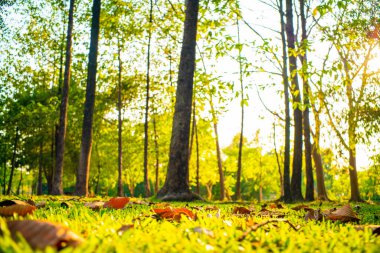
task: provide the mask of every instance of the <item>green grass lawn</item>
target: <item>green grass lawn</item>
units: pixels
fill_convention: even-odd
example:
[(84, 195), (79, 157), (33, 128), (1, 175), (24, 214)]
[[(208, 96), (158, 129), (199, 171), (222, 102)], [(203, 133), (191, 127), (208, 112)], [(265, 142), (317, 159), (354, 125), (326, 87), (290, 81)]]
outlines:
[[(360, 219), (358, 223), (334, 221), (305, 221), (305, 210), (296, 211), (290, 208), (299, 204), (283, 205), (284, 209), (274, 208), (269, 203), (267, 207), (272, 217), (260, 215), (261, 205), (252, 203), (206, 203), (202, 202), (188, 203), (169, 203), (172, 208), (184, 207), (196, 214), (196, 220), (189, 219), (186, 215), (181, 215), (180, 221), (176, 219), (168, 220), (164, 218), (159, 218), (152, 210), (156, 208), (167, 208), (156, 204), (128, 204), (122, 209), (101, 208), (98, 212), (84, 206), (85, 202), (93, 201), (95, 199), (80, 199), (69, 197), (52, 197), (46, 196), (35, 199), (36, 203), (46, 201), (45, 207), (36, 209), (33, 214), (22, 217), (0, 218), (3, 234), (0, 238), (0, 252), (20, 252), (25, 253), (33, 251), (24, 240), (13, 241), (5, 229), (7, 220), (14, 219), (23, 219), (42, 220), (62, 224), (85, 239), (77, 248), (67, 247), (60, 252), (214, 252), (380, 252), (380, 236), (375, 237), (368, 225), (380, 225), (380, 205), (372, 204), (358, 204), (361, 208), (355, 208), (356, 204), (351, 204)], [(233, 209), (238, 206), (242, 206), (251, 210), (251, 214), (234, 214)], [(335, 206), (340, 207), (345, 203), (322, 203), (321, 211)], [(319, 201), (306, 204), (315, 209), (319, 207)], [(134, 225), (122, 232), (118, 230), (124, 225)], [(70, 207), (61, 207), (62, 201), (66, 201)], [(56, 252), (51, 248), (46, 248), (46, 252)], [(358, 231), (358, 224), (363, 229)], [(264, 224), (268, 220), (272, 222)]]

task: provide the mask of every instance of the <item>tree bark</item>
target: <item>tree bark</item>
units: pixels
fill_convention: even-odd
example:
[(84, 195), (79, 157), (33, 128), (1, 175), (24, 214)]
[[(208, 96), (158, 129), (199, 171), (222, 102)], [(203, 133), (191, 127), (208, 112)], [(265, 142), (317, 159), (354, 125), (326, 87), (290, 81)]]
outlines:
[(150, 0), (149, 24), (148, 36), (147, 55), (147, 60), (146, 83), (146, 97), (145, 112), (144, 135), (144, 181), (145, 197), (149, 197), (151, 194), (149, 179), (148, 170), (148, 143), (149, 145), (148, 137), (149, 139), (148, 130), (149, 124), (148, 120), (149, 110), (149, 104), (150, 82), (150, 56), (151, 42), (152, 32), (151, 27), (152, 29), (153, 9), (153, 0)]
[(293, 161), (293, 171), (291, 181), (291, 193), (293, 201), (302, 201), (303, 199), (301, 187), (302, 179), (302, 112), (300, 108), (301, 103), (300, 90), (298, 82), (297, 67), (297, 60), (294, 52), (295, 50), (295, 38), (293, 22), (293, 0), (286, 0), (286, 27), (287, 41), (289, 60), (289, 71), (291, 76), (292, 90), (293, 103), (294, 127), (294, 138)]
[(12, 184), (14, 172), (16, 159), (16, 153), (18, 145), (19, 137), (19, 129), (20, 128), (16, 127), (16, 130), (14, 142), (14, 146), (12, 158), (11, 164), (11, 168), (9, 180), (8, 184), (7, 193), (5, 194), (9, 195), (11, 194)]
[[(241, 56), (241, 47), (239, 47), (238, 57), (239, 65), (239, 77), (241, 93), (241, 126), (240, 133), (239, 146), (238, 157), (237, 168), (236, 189), (236, 200), (241, 200), (241, 184), (242, 162), (242, 156), (244, 129), (244, 93), (243, 78), (243, 74)], [(237, 20), (237, 27), (238, 43), (240, 46), (240, 32), (238, 18)]]
[(280, 199), (283, 199), (284, 197), (284, 188), (283, 177), (280, 163), (280, 159), (277, 151), (276, 138), (276, 126), (274, 122), (273, 124), (273, 140), (274, 148), (276, 159), (278, 169), (279, 173), (280, 181), (280, 189), (281, 195)]
[(63, 171), (64, 153), (65, 143), (67, 124), (67, 117), (68, 103), (71, 71), (72, 47), (73, 16), (75, 0), (70, 0), (69, 16), (68, 23), (66, 42), (66, 52), (65, 69), (60, 110), (60, 115), (58, 133), (56, 143), (57, 141), (56, 148), (57, 146), (56, 155), (56, 164), (55, 169), (53, 174), (52, 195), (62, 195), (63, 193), (62, 183)]
[(313, 154), (313, 158), (316, 170), (317, 188), (317, 199), (319, 200), (326, 201), (330, 201), (327, 195), (327, 191), (326, 191), (324, 179), (323, 164), (322, 159), (318, 145), (317, 146), (315, 142), (312, 148)]
[(79, 196), (88, 196), (88, 186), (92, 145), (93, 125), (93, 117), (95, 98), (96, 83), (97, 63), (98, 46), (99, 28), (99, 23), (101, 7), (101, 0), (93, 0), (92, 16), (91, 35), (90, 48), (88, 66), (88, 72), (86, 92), (86, 98), (84, 108), (84, 113), (80, 157), (79, 166), (77, 172), (77, 177), (75, 190), (75, 194)]
[(222, 202), (225, 198), (225, 188), (224, 183), (225, 185), (224, 179), (224, 175), (222, 162), (219, 141), (218, 129), (216, 119), (214, 119), (214, 123), (213, 123), (215, 135), (215, 140), (217, 156), (217, 162), (220, 182), (220, 199)]
[(285, 27), (283, 1), (285, 0), (279, 0), (280, 5), (279, 8), (281, 24), (281, 28), (282, 52), (283, 65), (282, 72), (282, 76), (284, 87), (284, 92), (285, 114), (285, 132), (284, 155), (284, 172), (283, 176), (284, 192), (284, 201), (288, 203), (292, 201), (291, 189), (290, 184), (290, 118), (289, 95), (289, 87), (288, 68), (287, 47), (286, 42), (285, 31)]
[(117, 105), (118, 109), (118, 196), (124, 196), (123, 184), (122, 179), (122, 168), (123, 170), (122, 161), (122, 156), (123, 152), (122, 145), (122, 96), (122, 68), (121, 51), (121, 47), (120, 42), (118, 37), (118, 60), (119, 64), (118, 69), (118, 101)]
[(308, 46), (306, 25), (305, 4), (305, 0), (299, 0), (300, 4), (301, 23), (302, 33), (301, 45), (304, 51), (304, 53), (300, 55), (300, 57), (302, 64), (302, 75), (304, 94), (303, 102), (305, 107), (303, 113), (303, 129), (305, 148), (305, 154), (306, 176), (306, 201), (314, 201), (314, 184), (312, 162), (312, 151), (310, 131), (309, 109), (310, 105), (309, 96), (310, 90), (309, 86), (308, 73), (308, 63), (307, 54)]
[(172, 134), (170, 148), (170, 152), (168, 169), (164, 186), (157, 194), (160, 199), (165, 200), (190, 201), (201, 198), (190, 191), (189, 186), (187, 182), (188, 164), (189, 141), (191, 114), (193, 87), (193, 81), (195, 66), (195, 54), (197, 27), (199, 0), (193, 1), (186, 1), (186, 7), (184, 27), (183, 40), (180, 59), (176, 97), (175, 109), (172, 128)]
[(194, 117), (195, 126), (195, 130), (196, 148), (196, 192), (199, 196), (200, 194), (200, 172), (199, 155), (199, 146), (198, 133), (196, 120)]

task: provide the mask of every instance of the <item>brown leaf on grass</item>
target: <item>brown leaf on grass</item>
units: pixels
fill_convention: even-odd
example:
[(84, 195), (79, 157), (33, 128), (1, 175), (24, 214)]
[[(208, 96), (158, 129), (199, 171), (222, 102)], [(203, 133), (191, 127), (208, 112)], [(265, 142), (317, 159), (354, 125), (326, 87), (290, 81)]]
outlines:
[(126, 197), (115, 197), (113, 198), (112, 198), (104, 204), (104, 207), (116, 209), (120, 209), (124, 208), (127, 203), (129, 202), (130, 198)]
[(203, 209), (205, 209), (205, 211), (217, 211), (220, 209), (216, 206), (207, 206)]
[(129, 224), (125, 225), (122, 225), (122, 227), (118, 229), (118, 230), (117, 232), (119, 236), (123, 235), (125, 232), (129, 230), (134, 228), (134, 224)]
[(0, 202), (0, 215), (3, 216), (12, 216), (15, 214), (17, 214), (21, 216), (24, 216), (28, 214), (32, 214), (36, 209), (36, 207), (29, 204), (25, 202), (18, 200), (5, 200)]
[(89, 208), (95, 211), (99, 211), (100, 209), (104, 207), (105, 202), (99, 201), (95, 201), (97, 202), (90, 202), (84, 203), (84, 206)]
[(317, 221), (321, 221), (323, 220), (323, 216), (320, 211), (321, 210), (315, 210), (311, 209), (309, 210), (308, 210), (305, 216), (305, 221), (309, 221), (313, 220)]
[(247, 207), (243, 207), (239, 206), (241, 207), (235, 207), (233, 210), (233, 214), (250, 214), (251, 212), (252, 211), (246, 208)]
[(302, 205), (298, 205), (290, 209), (297, 211), (303, 210), (305, 211), (309, 211), (313, 210), (313, 209), (306, 205), (300, 204)]
[(346, 205), (342, 207), (337, 209), (326, 216), (329, 220), (345, 222), (359, 222), (360, 220), (357, 215), (349, 204), (346, 204)]
[(272, 209), (283, 209), (284, 208), (281, 203), (272, 203), (268, 206)]
[(25, 239), (33, 249), (44, 249), (49, 246), (59, 250), (68, 246), (72, 246), (74, 247), (80, 244), (84, 240), (79, 236), (73, 232), (69, 229), (61, 225), (48, 222), (32, 220), (24, 220), (20, 221), (8, 221), (7, 224), (9, 230), (14, 240), (18, 240), (16, 239), (19, 232)]
[(196, 220), (196, 215), (189, 210), (185, 208), (178, 208), (166, 207), (168, 208), (160, 209), (153, 209), (153, 213), (154, 211), (158, 216), (159, 218), (171, 220), (180, 221), (181, 217), (181, 215), (187, 216), (189, 218), (193, 220)]

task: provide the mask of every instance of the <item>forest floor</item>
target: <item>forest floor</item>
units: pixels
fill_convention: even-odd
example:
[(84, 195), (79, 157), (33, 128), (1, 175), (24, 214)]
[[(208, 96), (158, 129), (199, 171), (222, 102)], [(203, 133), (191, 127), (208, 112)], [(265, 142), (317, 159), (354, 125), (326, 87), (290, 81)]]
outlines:
[(61, 249), (61, 252), (221, 252), (379, 252), (380, 244), (380, 203), (350, 203), (320, 202), (289, 204), (268, 202), (262, 205), (254, 202), (228, 203), (217, 202), (163, 203), (148, 200), (131, 198), (84, 198), (65, 196), (47, 196), (35, 197), (27, 202), (28, 198), (0, 196), (0, 252), (20, 252), (25, 253), (38, 251), (53, 252)]

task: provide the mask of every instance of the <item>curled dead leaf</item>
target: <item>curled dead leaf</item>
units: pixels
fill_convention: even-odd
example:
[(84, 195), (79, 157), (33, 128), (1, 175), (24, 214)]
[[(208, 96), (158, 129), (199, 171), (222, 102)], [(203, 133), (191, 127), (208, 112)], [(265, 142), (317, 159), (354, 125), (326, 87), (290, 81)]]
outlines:
[(246, 208), (247, 207), (243, 207), (239, 206), (241, 207), (235, 207), (233, 210), (233, 214), (250, 214), (251, 212), (252, 211)]
[(116, 209), (120, 209), (124, 208), (127, 203), (129, 203), (130, 198), (126, 197), (116, 197), (112, 198), (108, 201), (104, 203), (104, 207)]
[(3, 216), (12, 216), (15, 214), (17, 214), (21, 216), (24, 216), (28, 214), (32, 214), (36, 209), (36, 207), (27, 203), (23, 201), (17, 200), (5, 200), (0, 202), (0, 215)]
[(333, 221), (350, 222), (359, 222), (360, 220), (357, 215), (349, 204), (347, 204), (342, 207), (337, 209), (326, 216), (327, 218), (328, 219)]
[(196, 215), (192, 212), (189, 210), (185, 208), (178, 208), (166, 207), (168, 208), (160, 209), (154, 209), (151, 211), (155, 212), (158, 217), (163, 219), (167, 219), (171, 220), (180, 221), (181, 217), (181, 215), (183, 215), (193, 220), (196, 220)]
[(25, 239), (33, 249), (44, 249), (49, 246), (59, 250), (60, 249), (70, 246), (74, 247), (78, 245), (83, 242), (83, 239), (75, 233), (69, 229), (61, 225), (43, 221), (29, 220), (24, 220), (20, 221), (8, 221), (7, 225), (13, 239), (16, 240), (19, 232)]

